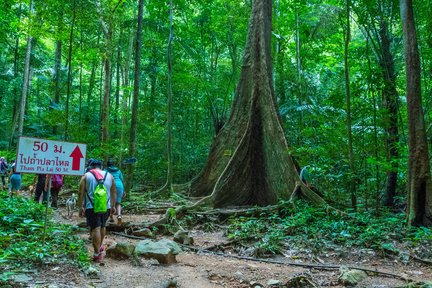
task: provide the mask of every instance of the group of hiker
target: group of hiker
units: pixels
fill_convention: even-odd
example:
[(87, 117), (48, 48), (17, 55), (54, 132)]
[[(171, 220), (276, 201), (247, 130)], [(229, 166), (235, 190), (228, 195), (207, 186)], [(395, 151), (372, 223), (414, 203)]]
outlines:
[[(97, 159), (89, 159), (85, 173), (81, 178), (79, 185), (78, 197), (79, 217), (86, 217), (87, 226), (89, 226), (92, 243), (94, 249), (93, 260), (97, 262), (102, 261), (104, 248), (103, 241), (105, 237), (107, 222), (115, 223), (114, 216), (116, 216), (118, 225), (122, 225), (122, 213), (121, 206), (122, 198), (125, 197), (123, 174), (112, 160), (107, 161), (105, 169), (102, 171), (102, 161)], [(36, 174), (31, 188), (34, 192), (34, 201), (39, 202), (46, 203), (48, 199), (48, 190), (50, 191), (51, 205), (53, 209), (58, 209), (58, 195), (63, 186), (64, 175), (56, 174)], [(0, 159), (0, 173), (3, 189), (6, 189), (6, 178), (9, 178), (9, 194), (12, 196), (19, 193), (21, 186), (21, 174), (16, 171), (15, 161), (12, 160), (10, 166), (2, 156)]]
[(0, 176), (2, 183), (2, 190), (6, 190), (6, 180), (7, 178), (9, 183), (8, 188), (9, 192), (11, 195), (18, 194), (21, 187), (21, 183), (22, 179), (20, 173), (16, 172), (15, 160), (11, 160), (10, 164), (7, 163), (4, 157), (0, 157)]

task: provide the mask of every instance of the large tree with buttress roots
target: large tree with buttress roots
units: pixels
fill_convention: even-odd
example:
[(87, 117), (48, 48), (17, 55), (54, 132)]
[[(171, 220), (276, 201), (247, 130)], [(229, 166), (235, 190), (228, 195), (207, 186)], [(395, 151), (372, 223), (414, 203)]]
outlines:
[(259, 205), (263, 206), (273, 204), (282, 199), (290, 199), (293, 193), (301, 193), (308, 199), (317, 204), (324, 204), (323, 200), (300, 181), (298, 170), (293, 159), (288, 152), (288, 144), (281, 124), (273, 87), (272, 74), (271, 47), (272, 17), (272, 0), (255, 0), (253, 4), (240, 78), (237, 86), (229, 120), (220, 131), (213, 141), (207, 161), (202, 171), (191, 183), (190, 194), (197, 197), (211, 196), (214, 207), (220, 207), (250, 205)]

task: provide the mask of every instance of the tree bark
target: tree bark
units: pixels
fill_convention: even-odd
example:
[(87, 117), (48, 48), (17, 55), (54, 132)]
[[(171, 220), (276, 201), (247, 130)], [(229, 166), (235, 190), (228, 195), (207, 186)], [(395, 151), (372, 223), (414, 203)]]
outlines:
[(72, 17), (71, 28), (69, 38), (68, 62), (67, 88), (66, 95), (65, 116), (65, 128), (64, 139), (66, 142), (69, 138), (69, 106), (71, 95), (71, 88), (73, 79), (72, 78), (72, 63), (73, 41), (73, 35), (75, 23), (76, 9), (76, 4), (75, 0), (73, 2), (73, 13)]
[[(19, 125), (18, 132), (18, 136), (22, 136), (23, 134), (24, 119), (25, 113), (26, 103), (28, 90), (30, 79), (30, 65), (32, 46), (33, 37), (29, 35), (27, 39), (26, 58), (25, 57), (24, 75), (22, 89), (20, 113)], [(32, 17), (33, 11), (33, 0), (31, 0), (30, 3), (30, 7), (29, 9), (30, 13), (30, 17)]]
[[(18, 120), (18, 116), (19, 112), (18, 105), (19, 100), (18, 99), (18, 89), (16, 84), (14, 84), (13, 93), (13, 111), (12, 115), (11, 132), (8, 145), (8, 149), (11, 150), (13, 146), (13, 142), (15, 135), (15, 131)], [(19, 50), (19, 36), (17, 36), (15, 40), (14, 59), (14, 79), (17, 79), (18, 75)], [(20, 3), (19, 10), (18, 18), (20, 21), (21, 17), (21, 5)]]
[[(139, 100), (140, 78), (140, 70), (141, 48), (142, 36), (143, 16), (144, 0), (139, 0), (138, 7), (137, 34), (135, 44), (135, 65), (134, 86), (132, 106), (132, 110), (130, 131), (129, 152), (129, 157), (134, 157), (136, 152), (136, 134), (137, 126), (138, 110)], [(128, 193), (130, 191), (133, 177), (134, 170), (134, 166), (132, 164), (127, 166), (127, 175), (125, 183), (125, 189)]]
[(409, 225), (420, 226), (432, 226), (432, 191), (431, 187), (429, 155), (426, 134), (422, 104), (421, 85), (421, 74), (420, 61), (413, 10), (412, 0), (400, 0), (400, 9), (404, 38), (407, 84), (406, 88), (407, 92), (408, 125), (409, 129), (409, 148), (408, 171), (408, 203), (407, 216)]
[(394, 59), (390, 49), (390, 33), (388, 29), (388, 23), (381, 18), (379, 34), (381, 42), (382, 56), (379, 62), (383, 73), (384, 85), (382, 92), (383, 102), (384, 107), (387, 111), (385, 127), (387, 139), (388, 159), (392, 168), (387, 173), (387, 185), (384, 197), (384, 205), (391, 207), (394, 205), (394, 198), (396, 194), (397, 182), (399, 150), (398, 148), (399, 142), (398, 115), (399, 111), (398, 94), (396, 88), (396, 77), (394, 65)]
[[(289, 199), (294, 191), (300, 190), (306, 194), (310, 192), (302, 183), (293, 160), (288, 153), (288, 145), (279, 118), (276, 100), (274, 94), (272, 79), (271, 44), (272, 0), (255, 0), (253, 5), (240, 79), (236, 89), (230, 117), (227, 123), (221, 130), (214, 140), (205, 166), (200, 175), (191, 182), (191, 196), (202, 196), (209, 195), (215, 207), (237, 206), (244, 205), (266, 205), (273, 204), (280, 199)], [(309, 194), (313, 198), (321, 203), (325, 202), (318, 196)]]
[(346, 31), (344, 45), (344, 62), (345, 70), (344, 68), (345, 80), (346, 106), (346, 121), (347, 127), (348, 149), (348, 155), (350, 171), (349, 180), (349, 186), (351, 197), (351, 204), (353, 209), (356, 210), (357, 205), (356, 184), (356, 174), (354, 162), (353, 139), (351, 121), (351, 103), (350, 82), (349, 59), (349, 44), (351, 36), (350, 23), (350, 0), (346, 0)]
[[(126, 61), (124, 71), (124, 79), (123, 77), (124, 84), (124, 88), (122, 100), (122, 117), (121, 140), (121, 150), (122, 152), (125, 145), (125, 143), (127, 126), (128, 118), (127, 119), (128, 111), (128, 104), (130, 96), (129, 88), (130, 84), (129, 77), (130, 64), (132, 55), (133, 45), (133, 29), (131, 29), (129, 37), (129, 43), (127, 53)], [(123, 154), (120, 155), (123, 156)]]
[(173, 29), (173, 5), (172, 0), (170, 0), (170, 17), (169, 15), (170, 23), (170, 28), (169, 33), (167, 54), (168, 76), (168, 108), (167, 115), (168, 113), (167, 122), (167, 165), (167, 178), (166, 187), (170, 192), (173, 179), (173, 163), (172, 154), (173, 150), (172, 145), (172, 129), (173, 107), (172, 84), (172, 43), (174, 38)]

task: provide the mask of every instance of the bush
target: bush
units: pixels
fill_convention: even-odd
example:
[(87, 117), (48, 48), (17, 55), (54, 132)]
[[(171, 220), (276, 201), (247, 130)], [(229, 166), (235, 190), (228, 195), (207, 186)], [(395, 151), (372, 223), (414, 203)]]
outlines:
[(45, 207), (30, 200), (20, 197), (9, 197), (6, 192), (0, 192), (0, 271), (4, 277), (6, 271), (10, 271), (36, 268), (39, 264), (58, 263), (62, 263), (67, 262), (78, 267), (84, 267), (89, 265), (89, 258), (83, 241), (77, 236), (73, 226), (65, 225), (60, 225), (55, 223), (49, 222), (47, 226), (45, 241), (43, 244), (44, 223)]

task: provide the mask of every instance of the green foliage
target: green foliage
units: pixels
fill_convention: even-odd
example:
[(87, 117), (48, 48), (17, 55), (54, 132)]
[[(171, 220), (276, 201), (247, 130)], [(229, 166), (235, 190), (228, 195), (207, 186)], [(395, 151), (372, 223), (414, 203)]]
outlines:
[(76, 234), (75, 228), (71, 226), (48, 223), (46, 238), (42, 244), (44, 224), (45, 207), (30, 200), (20, 197), (10, 197), (4, 192), (0, 192), (0, 262), (1, 264), (0, 273), (17, 270), (30, 269), (48, 263), (54, 263), (69, 262), (80, 267), (89, 266), (89, 258), (86, 251), (85, 244)]
[(281, 209), (280, 214), (263, 214), (258, 218), (249, 218), (243, 217), (231, 219), (228, 234), (229, 238), (254, 243), (257, 255), (282, 253), (286, 245), (310, 249), (315, 253), (321, 253), (339, 246), (357, 248), (370, 248), (378, 251), (394, 243), (408, 242), (411, 246), (421, 241), (425, 246), (432, 245), (432, 230), (424, 227), (416, 228), (406, 228), (404, 213), (395, 215), (391, 214), (385, 214), (379, 217), (368, 212), (357, 213), (351, 217), (339, 215), (333, 212), (329, 213), (320, 208), (311, 207), (306, 202), (295, 203), (302, 210), (296, 210), (290, 206)]

